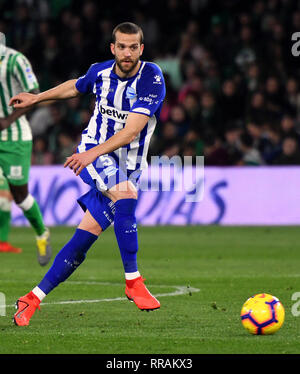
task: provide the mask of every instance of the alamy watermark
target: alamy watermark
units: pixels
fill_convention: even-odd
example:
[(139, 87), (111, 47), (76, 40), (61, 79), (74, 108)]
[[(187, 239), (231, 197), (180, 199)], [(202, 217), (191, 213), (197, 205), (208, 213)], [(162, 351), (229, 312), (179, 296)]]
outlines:
[(4, 293), (0, 292), (0, 316), (6, 316), (6, 298)]
[(296, 302), (292, 305), (291, 312), (294, 317), (296, 317), (300, 316), (300, 292), (296, 292), (292, 294), (291, 300)]
[(100, 156), (97, 160), (96, 165), (97, 174), (100, 175), (96, 182), (99, 190), (102, 190), (118, 188), (119, 191), (126, 191), (127, 187), (126, 183), (121, 183), (128, 180), (133, 183), (136, 188), (141, 191), (184, 192), (186, 202), (199, 202), (203, 200), (204, 194), (204, 156), (186, 156), (182, 157), (178, 156), (174, 156), (170, 158), (166, 156), (151, 156), (148, 169), (143, 174), (143, 182), (138, 183), (141, 171), (136, 165), (142, 165), (143, 160), (143, 156), (137, 156), (134, 160), (134, 165), (133, 170), (129, 175), (131, 158), (126, 149), (122, 149), (122, 155), (120, 155), (118, 165), (114, 157), (107, 155)]
[(300, 32), (294, 32), (291, 37), (291, 40), (295, 42), (292, 46), (291, 51), (291, 52), (294, 57), (298, 57), (300, 54)]

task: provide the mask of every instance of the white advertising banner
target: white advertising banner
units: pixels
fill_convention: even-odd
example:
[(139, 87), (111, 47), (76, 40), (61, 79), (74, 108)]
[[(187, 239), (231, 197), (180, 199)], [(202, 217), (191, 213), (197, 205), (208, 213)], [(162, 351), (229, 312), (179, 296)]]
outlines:
[[(158, 166), (144, 171), (141, 177), (137, 215), (138, 223), (142, 225), (198, 225), (209, 224), (232, 225), (300, 225), (300, 167), (264, 167), (204, 168), (204, 172), (195, 173), (195, 168), (175, 169), (168, 176), (164, 170)], [(60, 166), (33, 166), (31, 170), (29, 187), (30, 191), (39, 203), (46, 225), (77, 225), (84, 214), (75, 200), (90, 189), (80, 178), (75, 176), (73, 172)], [(28, 225), (19, 207), (13, 206), (13, 225)]]

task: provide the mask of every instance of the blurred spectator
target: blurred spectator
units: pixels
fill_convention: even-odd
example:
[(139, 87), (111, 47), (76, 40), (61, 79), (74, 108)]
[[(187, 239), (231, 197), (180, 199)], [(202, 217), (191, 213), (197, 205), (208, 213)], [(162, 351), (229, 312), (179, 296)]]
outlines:
[(185, 109), (183, 105), (177, 104), (171, 108), (169, 119), (174, 123), (177, 128), (178, 136), (183, 137), (187, 132), (190, 126), (190, 121), (188, 117)]
[(192, 164), (194, 163), (196, 154), (196, 150), (195, 143), (193, 142), (189, 142), (184, 144), (182, 149), (181, 154), (184, 157), (192, 157)]
[(187, 94), (182, 102), (182, 105), (187, 115), (189, 120), (192, 121), (196, 118), (198, 110), (198, 102), (199, 98), (198, 97), (195, 93), (191, 92)]
[(252, 94), (248, 108), (246, 112), (246, 119), (249, 121), (261, 124), (266, 120), (268, 116), (268, 112), (266, 108), (265, 99), (265, 97), (263, 93), (259, 91), (257, 91)]
[(258, 56), (256, 49), (256, 44), (254, 41), (254, 37), (252, 29), (247, 25), (243, 25), (240, 31), (239, 40), (236, 47), (235, 61), (237, 65), (241, 71), (246, 72), (249, 66), (256, 61)]
[(244, 103), (242, 95), (237, 90), (235, 82), (231, 79), (226, 79), (222, 86), (222, 89), (220, 101), (220, 106), (222, 114), (222, 121), (224, 125), (234, 122), (243, 118), (244, 112)]
[[(65, 111), (65, 107), (57, 103), (50, 106), (50, 115), (51, 123), (47, 130), (45, 135), (47, 138), (49, 146), (49, 151), (56, 155), (57, 155), (59, 151), (59, 141), (58, 137), (61, 132), (67, 132), (73, 134), (71, 125), (66, 122)], [(57, 160), (55, 157), (54, 161), (56, 162)]]
[(187, 75), (187, 79), (180, 89), (178, 95), (178, 100), (179, 102), (183, 102), (188, 94), (193, 94), (197, 96), (198, 97), (200, 97), (203, 92), (204, 89), (203, 80), (199, 73), (195, 72), (193, 72), (190, 76), (188, 71)]
[(284, 138), (282, 145), (282, 151), (280, 155), (275, 159), (273, 164), (278, 165), (300, 165), (300, 156), (299, 143), (297, 138), (293, 135), (289, 135)]
[(239, 148), (239, 142), (240, 138), (241, 130), (239, 126), (235, 124), (231, 124), (233, 125), (227, 127), (225, 131), (225, 144), (224, 146), (226, 150), (227, 154), (228, 161), (228, 165), (240, 165), (242, 157), (242, 153)]
[(223, 130), (222, 125), (221, 114), (220, 109), (213, 94), (209, 91), (205, 91), (201, 97), (199, 110), (193, 121), (192, 126), (193, 130), (201, 137), (205, 137), (210, 134), (214, 133), (216, 135), (221, 135)]
[(293, 77), (290, 77), (286, 82), (285, 89), (286, 87), (286, 93), (287, 109), (290, 114), (296, 117), (299, 122), (300, 118), (300, 96), (299, 85), (297, 79)]
[(282, 92), (281, 90), (279, 81), (277, 77), (273, 76), (271, 76), (266, 80), (265, 85), (265, 104), (267, 109), (272, 117), (271, 118), (275, 119), (279, 118), (280, 114), (282, 111), (283, 107)]
[(258, 149), (259, 149), (264, 136), (264, 126), (261, 124), (260, 124), (253, 122), (248, 122), (246, 126), (247, 133), (252, 137), (253, 142), (253, 146)]
[(265, 137), (263, 141), (261, 142), (260, 147), (261, 154), (264, 160), (267, 164), (273, 164), (274, 160), (278, 157), (281, 152), (282, 148), (282, 143), (281, 134), (279, 129), (278, 126), (274, 125), (266, 124), (265, 127)]
[(280, 123), (280, 127), (282, 135), (283, 138), (288, 135), (293, 135), (300, 140), (300, 135), (296, 127), (296, 123), (294, 118), (290, 115), (289, 114), (285, 114), (282, 118)]
[(73, 139), (72, 136), (70, 136), (68, 132), (61, 131), (58, 135), (58, 139), (57, 150), (55, 154), (55, 163), (60, 164), (64, 164), (66, 160), (66, 158), (73, 154), (76, 150), (76, 144)]
[(261, 83), (261, 71), (259, 66), (257, 63), (253, 63), (249, 65), (245, 73), (245, 76), (247, 88), (248, 92), (251, 93), (260, 89)]
[[(66, 105), (67, 104), (65, 116), (66, 120), (71, 126), (73, 134), (76, 135), (81, 132), (82, 128), (82, 121), (86, 121), (86, 120), (83, 113), (81, 113), (81, 101), (79, 97), (75, 97), (67, 101)], [(88, 116), (90, 116), (90, 113), (88, 113)]]
[(48, 151), (48, 147), (46, 139), (42, 136), (38, 136), (40, 137), (35, 137), (33, 144), (32, 163), (34, 165), (49, 165), (53, 163), (54, 161), (54, 157), (52, 153)]
[(25, 3), (21, 3), (16, 5), (14, 10), (12, 23), (11, 34), (13, 44), (14, 48), (26, 55), (31, 46), (35, 33), (35, 25), (34, 21), (31, 17), (31, 11)]
[(213, 55), (216, 60), (220, 61), (220, 63), (225, 65), (231, 61), (232, 55), (232, 45), (233, 41), (232, 38), (226, 36), (226, 20), (220, 15), (216, 14), (212, 16), (211, 21), (210, 27), (207, 31), (205, 45), (207, 49), (211, 51)]
[(51, 126), (52, 122), (51, 115), (51, 111), (49, 106), (43, 106), (36, 108), (30, 115), (30, 123), (32, 131), (33, 136), (34, 138), (41, 135), (46, 133), (49, 126)]
[(205, 139), (204, 144), (204, 165), (209, 166), (227, 166), (228, 164), (228, 154), (226, 150), (223, 146), (221, 142), (218, 138), (213, 136), (210, 136)]
[(251, 166), (256, 166), (261, 165), (264, 163), (262, 158), (259, 152), (254, 146), (254, 141), (250, 134), (246, 132), (243, 132), (240, 137), (239, 148), (241, 151), (243, 155), (242, 160), (242, 165)]
[(178, 154), (182, 140), (179, 139), (178, 132), (178, 128), (173, 122), (169, 121), (164, 123), (162, 127), (161, 131), (159, 135), (154, 134), (151, 141), (149, 150), (149, 154), (153, 155), (174, 154), (172, 155)]

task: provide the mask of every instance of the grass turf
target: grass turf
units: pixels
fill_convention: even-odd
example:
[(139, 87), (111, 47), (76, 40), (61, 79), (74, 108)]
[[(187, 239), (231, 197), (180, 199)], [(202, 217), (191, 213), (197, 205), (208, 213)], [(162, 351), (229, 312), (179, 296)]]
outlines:
[[(300, 320), (291, 314), (292, 294), (300, 290), (299, 275), (299, 264), (300, 256), (298, 227), (247, 227), (191, 226), (187, 227), (139, 227), (139, 266), (148, 287), (154, 295), (176, 293), (176, 286), (185, 287), (186, 293), (172, 296), (168, 295), (159, 297), (161, 304), (160, 310), (147, 313), (140, 311), (124, 297), (124, 283), (122, 266), (113, 230), (107, 230), (88, 253), (86, 260), (68, 280), (50, 293), (27, 327), (17, 327), (12, 322), (15, 300), (29, 291), (39, 282), (51, 264), (41, 268), (36, 259), (34, 236), (31, 228), (13, 228), (10, 239), (13, 244), (23, 248), (23, 254), (1, 253), (0, 291), (6, 296), (6, 316), (0, 316), (0, 354), (41, 354), (45, 353), (74, 354), (88, 353), (93, 354), (243, 354), (253, 353), (299, 354)], [(271, 293), (280, 299), (285, 307), (286, 317), (284, 325), (274, 336), (252, 336), (241, 326), (240, 313), (242, 305), (249, 296), (262, 292)], [(55, 255), (72, 235), (74, 228), (65, 227), (51, 228), (51, 237)], [(95, 300), (93, 302), (71, 303), (61, 304), (61, 301)]]

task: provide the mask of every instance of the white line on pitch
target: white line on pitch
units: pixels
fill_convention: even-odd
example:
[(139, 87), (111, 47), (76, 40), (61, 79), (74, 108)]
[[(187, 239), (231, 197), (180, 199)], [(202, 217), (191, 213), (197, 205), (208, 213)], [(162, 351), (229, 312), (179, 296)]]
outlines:
[[(161, 297), (176, 296), (195, 293), (200, 291), (200, 289), (187, 286), (183, 286), (161, 285), (154, 285), (151, 287), (169, 288), (167, 287), (175, 288), (175, 291), (167, 293), (160, 293), (153, 295), (156, 297)], [(95, 303), (103, 302), (122, 301), (128, 299), (125, 297), (117, 297), (115, 298), (92, 299), (88, 300), (71, 300), (52, 302), (45, 303), (41, 303), (41, 305), (59, 305), (72, 304)], [(103, 282), (93, 281), (66, 281), (65, 283), (81, 284), (94, 285), (100, 285), (119, 286), (124, 284), (118, 283)], [(7, 305), (7, 307), (14, 307), (15, 305)]]

